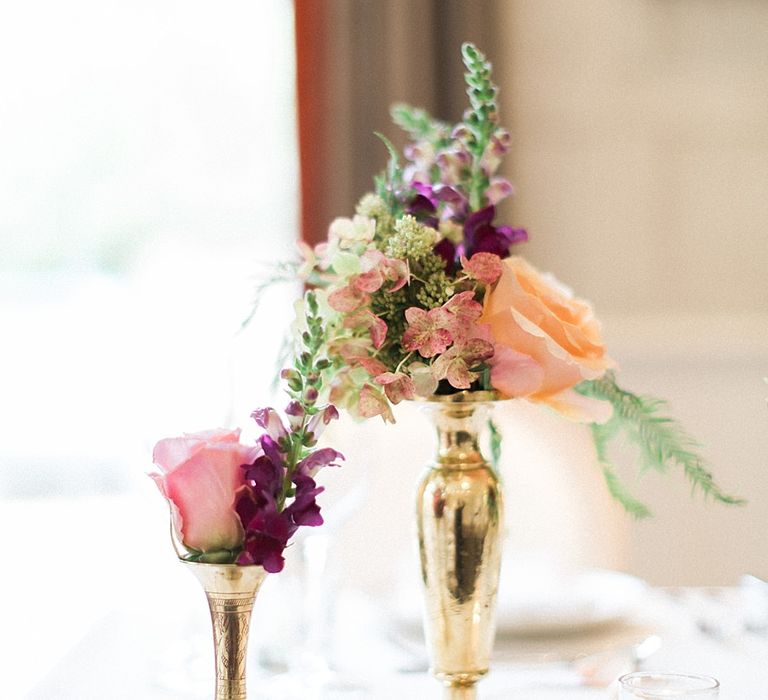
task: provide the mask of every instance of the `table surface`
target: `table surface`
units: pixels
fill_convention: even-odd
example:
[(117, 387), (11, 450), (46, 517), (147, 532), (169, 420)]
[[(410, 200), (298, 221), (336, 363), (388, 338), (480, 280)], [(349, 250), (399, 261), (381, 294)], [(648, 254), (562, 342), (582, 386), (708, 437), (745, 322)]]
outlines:
[[(595, 700), (615, 697), (615, 687), (587, 687), (584, 672), (592, 658), (603, 673), (623, 673), (628, 662), (626, 641), (658, 635), (661, 647), (642, 662), (643, 670), (695, 672), (716, 676), (722, 683), (722, 700), (768, 700), (768, 637), (729, 626), (735, 619), (739, 589), (703, 589), (649, 590), (648, 599), (636, 620), (586, 634), (539, 639), (497, 640), (497, 658), (489, 675), (480, 685), (480, 700), (537, 700), (564, 699)], [(90, 628), (86, 635), (27, 696), (27, 700), (206, 700), (212, 696), (212, 649), (204, 600), (180, 599), (178, 609), (143, 607), (139, 609), (118, 608)], [(385, 613), (360, 596), (348, 595), (339, 609), (339, 618), (346, 618), (346, 631), (337, 632), (334, 649), (344, 661), (345, 690), (311, 692), (305, 688), (288, 693), (278, 677), (258, 665), (256, 657), (264, 658), (269, 630), (259, 629), (259, 600), (255, 613), (256, 636), (250, 650), (249, 697), (276, 700), (294, 698), (382, 700), (441, 697), (440, 687), (422, 668), (423, 653), (416, 640), (403, 644), (392, 632)], [(710, 629), (697, 618), (704, 603), (716, 602), (724, 629)], [(604, 652), (569, 663), (561, 660), (578, 658), (572, 651), (582, 645), (588, 653), (603, 648)], [(541, 651), (549, 648), (555, 661), (545, 661)]]
[[(70, 548), (52, 548), (43, 559), (7, 558), (2, 578), (3, 632), (0, 636), (0, 667), (4, 680), (1, 700), (208, 700), (213, 696), (212, 644), (206, 602), (198, 585), (170, 554), (167, 541), (155, 534), (167, 526), (165, 513), (136, 522), (137, 504), (131, 499), (98, 499), (77, 509), (87, 515), (79, 523), (71, 504), (47, 504), (39, 511), (27, 504), (7, 504), (0, 512), (3, 531), (47, 530), (53, 522), (61, 542), (89, 542), (89, 551), (100, 555), (74, 559)], [(480, 683), (480, 700), (595, 700), (615, 697), (615, 688), (586, 686), (585, 679), (619, 675), (626, 667), (633, 643), (656, 634), (662, 645), (642, 663), (642, 669), (709, 674), (722, 681), (722, 700), (768, 700), (768, 632), (745, 625), (743, 589), (649, 589), (633, 620), (586, 634), (561, 635), (535, 640), (499, 636), (490, 675)], [(348, 590), (333, 597), (323, 643), (335, 665), (357, 688), (346, 693), (299, 692), (301, 700), (440, 698), (440, 686), (427, 674), (423, 644), (396, 625), (392, 608)], [(254, 613), (249, 658), (249, 697), (270, 700), (291, 699), (277, 690), (277, 673), (286, 663), (303, 668), (306, 660), (297, 656), (297, 620), (302, 620), (301, 593), (291, 588), (289, 568), (278, 577), (270, 577), (260, 593)], [(110, 528), (92, 528), (92, 522), (110, 523)]]

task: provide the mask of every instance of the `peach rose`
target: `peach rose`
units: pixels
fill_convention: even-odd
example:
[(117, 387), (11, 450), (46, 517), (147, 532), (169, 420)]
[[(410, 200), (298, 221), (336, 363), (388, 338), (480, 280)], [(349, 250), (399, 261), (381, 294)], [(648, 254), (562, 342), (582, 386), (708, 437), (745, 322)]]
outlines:
[(587, 422), (604, 422), (611, 416), (610, 403), (585, 397), (572, 389), (583, 380), (600, 378), (615, 363), (606, 355), (599, 326), (588, 303), (573, 297), (553, 280), (549, 281), (523, 258), (512, 256), (504, 260), (502, 273), (495, 287), (486, 294), (483, 314), (477, 323), (489, 325), (496, 352), (492, 361), (491, 384), (505, 396), (522, 396), (530, 400), (544, 403), (571, 419)]
[(161, 472), (150, 474), (160, 490), (170, 503), (176, 532), (185, 546), (203, 552), (211, 552), (234, 549), (242, 545), (244, 533), (239, 517), (235, 510), (236, 492), (245, 485), (244, 473), (240, 465), (252, 463), (260, 451), (258, 446), (246, 446), (239, 442), (239, 430), (217, 429), (159, 441), (154, 449), (153, 460)]

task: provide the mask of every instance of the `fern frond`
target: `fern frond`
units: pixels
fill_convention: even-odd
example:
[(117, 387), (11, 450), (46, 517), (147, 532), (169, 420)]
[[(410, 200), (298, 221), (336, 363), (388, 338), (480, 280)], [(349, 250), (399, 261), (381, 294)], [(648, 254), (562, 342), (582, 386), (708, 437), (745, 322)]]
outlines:
[(651, 468), (664, 472), (674, 465), (682, 468), (694, 492), (699, 489), (704, 495), (722, 503), (731, 505), (744, 504), (744, 500), (724, 493), (716, 483), (704, 459), (697, 453), (698, 443), (689, 436), (680, 424), (670, 417), (659, 413), (667, 408), (666, 402), (657, 398), (640, 396), (619, 387), (612, 372), (608, 372), (601, 379), (584, 382), (577, 389), (584, 395), (609, 401), (614, 409), (614, 415), (604, 430), (613, 431), (622, 430), (639, 448), (643, 469)]
[(252, 304), (247, 316), (241, 323), (239, 332), (244, 331), (255, 317), (260, 307), (261, 301), (265, 292), (272, 287), (279, 284), (290, 283), (295, 283), (297, 279), (297, 272), (299, 268), (299, 263), (294, 261), (280, 261), (276, 263), (268, 263), (264, 274), (260, 276), (254, 288)]
[(450, 126), (444, 122), (434, 119), (426, 110), (403, 103), (397, 103), (391, 106), (390, 112), (393, 122), (402, 129), (415, 141), (425, 140), (436, 145), (447, 140), (450, 135)]
[(626, 512), (639, 519), (649, 517), (652, 513), (645, 505), (636, 499), (626, 490), (617, 473), (614, 466), (607, 457), (607, 445), (613, 432), (602, 425), (592, 424), (592, 431), (598, 460), (602, 469), (607, 488), (612, 497), (620, 503)]

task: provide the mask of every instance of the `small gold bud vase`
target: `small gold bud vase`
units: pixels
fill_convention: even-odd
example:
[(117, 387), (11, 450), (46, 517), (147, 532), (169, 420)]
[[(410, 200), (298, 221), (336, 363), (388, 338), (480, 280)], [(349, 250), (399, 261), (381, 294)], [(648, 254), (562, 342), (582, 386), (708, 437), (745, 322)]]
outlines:
[(481, 454), (479, 438), (495, 396), (492, 392), (463, 392), (456, 394), (434, 397), (427, 405), (437, 427), (438, 447), (436, 460), (427, 470), (420, 482), (417, 494), (417, 521), (422, 576), (425, 597), (424, 626), (432, 674), (445, 685), (445, 700), (472, 700), (477, 697), (476, 682), (488, 672), (495, 633), (495, 606), (501, 560), (503, 516), (502, 492), (494, 470)]
[(211, 564), (181, 560), (202, 585), (208, 601), (213, 629), (216, 679), (215, 700), (246, 700), (246, 657), (251, 613), (256, 596), (268, 573), (259, 565), (240, 566), (232, 564)]

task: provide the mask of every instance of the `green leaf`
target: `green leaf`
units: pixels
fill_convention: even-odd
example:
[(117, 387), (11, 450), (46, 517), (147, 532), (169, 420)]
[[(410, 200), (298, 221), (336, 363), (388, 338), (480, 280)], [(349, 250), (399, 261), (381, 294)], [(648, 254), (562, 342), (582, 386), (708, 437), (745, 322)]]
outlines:
[(402, 186), (403, 178), (403, 172), (399, 162), (399, 156), (397, 150), (389, 139), (378, 131), (373, 133), (383, 142), (389, 153), (389, 159), (386, 171), (386, 177), (373, 178), (376, 185), (377, 194), (388, 203), (390, 210), (394, 209), (396, 205), (396, 194)]
[(404, 103), (398, 103), (391, 106), (390, 113), (394, 123), (405, 131), (415, 141), (425, 140), (438, 147), (447, 145), (450, 134), (450, 126), (431, 117), (426, 110), (408, 105)]
[(502, 436), (498, 428), (492, 419), (488, 419), (488, 426), (490, 437), (490, 445), (492, 464), (495, 471), (499, 474), (502, 442)]
[(383, 134), (379, 132), (374, 132), (374, 135), (382, 141), (386, 148), (390, 156), (387, 169), (390, 182), (392, 185), (394, 179), (402, 174), (402, 170), (399, 163), (399, 155), (395, 147), (389, 139)]
[(642, 468), (666, 472), (672, 465), (681, 468), (691, 485), (692, 492), (701, 491), (705, 496), (728, 505), (740, 505), (746, 502), (742, 499), (727, 494), (720, 489), (703, 457), (696, 451), (699, 446), (673, 418), (660, 413), (668, 408), (666, 402), (658, 398), (636, 395), (617, 386), (613, 372), (608, 372), (600, 379), (581, 383), (575, 388), (583, 395), (608, 401), (612, 404), (614, 411), (611, 421), (605, 426), (596, 426), (593, 432), (601, 463), (605, 462), (605, 441), (621, 430), (639, 449)]
[(622, 483), (613, 465), (607, 457), (607, 445), (613, 432), (602, 425), (592, 424), (592, 432), (598, 459), (602, 469), (607, 488), (614, 499), (620, 503), (628, 513), (639, 519), (648, 517), (652, 514), (645, 505), (631, 496)]

